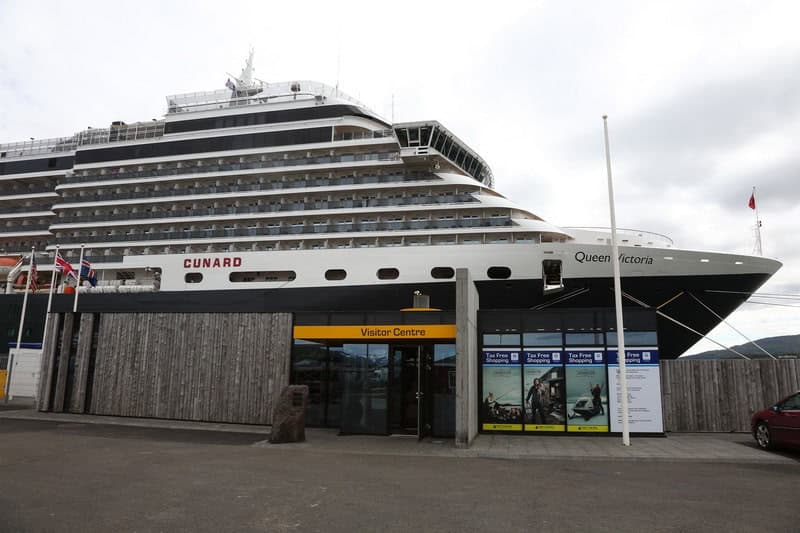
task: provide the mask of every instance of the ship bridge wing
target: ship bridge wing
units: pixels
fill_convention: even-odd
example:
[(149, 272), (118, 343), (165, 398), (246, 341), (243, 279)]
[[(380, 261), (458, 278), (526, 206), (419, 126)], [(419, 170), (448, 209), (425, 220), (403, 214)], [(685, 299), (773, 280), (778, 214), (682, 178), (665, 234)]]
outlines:
[(394, 131), (401, 148), (401, 157), (405, 160), (411, 160), (438, 156), (485, 185), (493, 188), (494, 182), (492, 173), (488, 164), (473, 150), (446, 128), (436, 121), (423, 121), (394, 124)]

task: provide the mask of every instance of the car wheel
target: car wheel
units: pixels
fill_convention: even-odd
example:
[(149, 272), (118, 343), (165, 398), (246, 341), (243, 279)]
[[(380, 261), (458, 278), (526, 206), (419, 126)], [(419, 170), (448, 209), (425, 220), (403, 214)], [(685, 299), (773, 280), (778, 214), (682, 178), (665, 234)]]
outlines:
[(769, 428), (766, 422), (760, 422), (756, 429), (755, 438), (759, 447), (763, 449), (770, 449), (772, 445), (771, 437)]

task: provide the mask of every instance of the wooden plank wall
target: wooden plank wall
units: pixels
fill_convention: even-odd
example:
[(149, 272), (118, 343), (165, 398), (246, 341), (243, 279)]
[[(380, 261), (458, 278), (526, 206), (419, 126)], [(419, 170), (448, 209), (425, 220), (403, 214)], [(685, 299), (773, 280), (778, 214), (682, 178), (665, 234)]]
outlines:
[(59, 342), (57, 337), (63, 315), (56, 313), (51, 313), (48, 323), (48, 331), (45, 332), (43, 344), (43, 351), (41, 361), (39, 387), (36, 401), (38, 410), (43, 411), (49, 411), (51, 403), (51, 391), (55, 362), (55, 356)]
[(755, 412), (771, 405), (786, 396), (800, 389), (800, 359), (766, 360), (670, 360), (661, 362), (662, 394), (665, 430), (677, 432), (750, 432), (750, 416)]
[(292, 335), (292, 316), (285, 313), (137, 313), (133, 314), (103, 314), (99, 317), (97, 345), (89, 412), (95, 414), (237, 423), (270, 424), (274, 403), (282, 390), (289, 382)]

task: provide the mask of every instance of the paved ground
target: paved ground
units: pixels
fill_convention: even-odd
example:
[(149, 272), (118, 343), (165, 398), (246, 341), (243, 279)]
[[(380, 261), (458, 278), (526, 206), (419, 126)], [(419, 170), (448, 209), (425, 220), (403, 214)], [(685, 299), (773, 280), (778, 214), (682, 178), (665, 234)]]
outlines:
[[(336, 437), (332, 432), (310, 430), (308, 444), (269, 446), (262, 428), (226, 427), (227, 431), (197, 429), (203, 425), (156, 422), (142, 428), (135, 420), (115, 419), (130, 425), (108, 425), (104, 419), (55, 416), (55, 420), (23, 420), (24, 411), (0, 412), (0, 531), (497, 531), (753, 531), (798, 531), (797, 489), (800, 485), (800, 455), (774, 455), (754, 449), (745, 436), (710, 437), (690, 435), (656, 439), (666, 451), (652, 459), (644, 456), (615, 457), (616, 439), (563, 437), (538, 440), (547, 452), (533, 457), (518, 438), (480, 437), (475, 448), (464, 453), (441, 441), (418, 442), (407, 438)], [(679, 449), (695, 449), (699, 456), (712, 455), (699, 449), (712, 444), (726, 453), (709, 459), (664, 457), (673, 441)], [(743, 451), (743, 461), (731, 463), (730, 449)], [(636, 438), (633, 449), (651, 444)]]

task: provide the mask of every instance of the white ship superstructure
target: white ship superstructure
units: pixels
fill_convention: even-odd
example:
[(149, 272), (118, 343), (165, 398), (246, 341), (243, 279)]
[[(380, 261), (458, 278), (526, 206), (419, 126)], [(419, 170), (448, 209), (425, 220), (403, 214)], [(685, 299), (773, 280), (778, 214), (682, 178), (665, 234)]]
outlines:
[[(98, 287), (81, 289), (92, 292), (273, 290), (335, 288), (346, 290), (453, 282), (454, 268), (467, 267), (495, 306), (533, 307), (569, 301), (589, 305), (607, 299), (611, 272), (609, 231), (556, 227), (495, 191), (490, 166), (473, 150), (437, 121), (391, 124), (336, 88), (308, 80), (270, 84), (253, 81), (251, 63), (224, 90), (169, 96), (164, 119), (130, 124), (114, 121), (109, 128), (86, 130), (70, 137), (0, 146), (0, 252), (9, 255), (27, 253), (31, 247), (52, 252), (57, 244), (64, 259), (77, 264), (81, 246), (98, 273)], [(654, 306), (702, 280), (727, 280), (719, 289), (755, 289), (780, 267), (779, 262), (759, 257), (680, 250), (667, 237), (643, 231), (625, 231), (621, 233), (622, 275), (633, 281), (630, 297)], [(721, 314), (730, 313), (743, 299), (740, 295), (725, 302)], [(50, 262), (40, 260), (40, 271), (47, 271)]]

